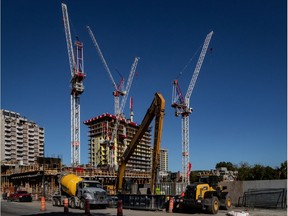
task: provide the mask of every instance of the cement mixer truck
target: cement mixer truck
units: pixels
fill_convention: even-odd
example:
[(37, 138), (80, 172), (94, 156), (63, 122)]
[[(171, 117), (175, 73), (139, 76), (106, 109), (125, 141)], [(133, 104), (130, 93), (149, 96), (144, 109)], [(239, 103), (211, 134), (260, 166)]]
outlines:
[(69, 207), (73, 208), (77, 208), (84, 209), (86, 200), (88, 200), (91, 207), (95, 206), (102, 208), (106, 208), (108, 203), (107, 195), (105, 190), (101, 188), (101, 185), (99, 181), (85, 180), (77, 175), (71, 174), (64, 174), (66, 175), (61, 175), (59, 179), (60, 187), (59, 193), (55, 194), (52, 198), (52, 206), (63, 206), (64, 200), (66, 198), (68, 198), (68, 203)]

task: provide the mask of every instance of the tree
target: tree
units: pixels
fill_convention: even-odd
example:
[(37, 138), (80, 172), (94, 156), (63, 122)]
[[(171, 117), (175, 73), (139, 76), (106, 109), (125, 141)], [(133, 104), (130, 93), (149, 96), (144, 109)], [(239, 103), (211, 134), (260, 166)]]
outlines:
[(281, 164), (279, 171), (281, 173), (279, 175), (280, 179), (287, 179), (287, 160), (282, 163)]
[(277, 169), (273, 169), (272, 167), (268, 166), (267, 165), (264, 169), (264, 173), (263, 180), (268, 180), (279, 179), (279, 177)]
[(235, 165), (234, 165), (230, 162), (220, 162), (216, 164), (215, 168), (218, 169), (222, 167), (226, 167), (227, 169), (227, 170), (231, 171), (235, 171), (237, 169)]
[(251, 166), (246, 162), (241, 162), (239, 167), (238, 168), (238, 180), (242, 181), (247, 180), (254, 180), (253, 177), (252, 171), (251, 170)]
[(265, 167), (261, 165), (257, 164), (251, 169), (251, 170), (253, 178), (253, 180), (263, 180), (265, 173)]

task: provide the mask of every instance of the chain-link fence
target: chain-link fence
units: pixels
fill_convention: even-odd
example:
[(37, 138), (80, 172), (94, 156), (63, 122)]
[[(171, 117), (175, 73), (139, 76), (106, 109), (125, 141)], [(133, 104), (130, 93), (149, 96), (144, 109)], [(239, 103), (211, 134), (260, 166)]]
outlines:
[(270, 208), (287, 208), (287, 189), (285, 188), (279, 188), (275, 189), (249, 189), (248, 191), (244, 192), (243, 197), (240, 197), (239, 200), (238, 205), (241, 206), (249, 207)]

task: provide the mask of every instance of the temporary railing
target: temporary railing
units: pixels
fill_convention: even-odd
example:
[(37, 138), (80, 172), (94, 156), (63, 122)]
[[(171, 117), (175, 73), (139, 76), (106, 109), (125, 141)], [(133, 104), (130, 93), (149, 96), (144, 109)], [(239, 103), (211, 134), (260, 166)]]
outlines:
[(286, 208), (287, 206), (287, 189), (285, 188), (276, 188), (274, 189), (250, 189), (246, 192), (244, 192), (243, 197), (240, 197), (238, 201), (238, 205), (241, 206), (249, 207), (268, 208)]

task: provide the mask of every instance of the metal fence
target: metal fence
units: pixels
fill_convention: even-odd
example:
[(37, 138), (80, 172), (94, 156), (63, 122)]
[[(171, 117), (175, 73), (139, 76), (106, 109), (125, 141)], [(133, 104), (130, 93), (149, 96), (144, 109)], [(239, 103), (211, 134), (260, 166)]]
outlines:
[(244, 192), (243, 197), (240, 197), (238, 203), (239, 206), (251, 207), (270, 208), (287, 208), (287, 189), (285, 188), (278, 188), (276, 189), (250, 189), (246, 192)]
[(168, 195), (173, 196), (180, 195), (183, 191), (184, 193), (187, 185), (187, 183), (183, 183), (179, 182), (175, 183), (176, 182), (163, 182), (165, 183), (156, 184), (156, 190), (159, 189), (160, 194), (163, 195)]
[(129, 195), (121, 194), (123, 195), (119, 195), (117, 199), (122, 200), (123, 204), (123, 208), (129, 209), (133, 209), (152, 210), (160, 210), (164, 208), (165, 208), (165, 204), (167, 200), (165, 195)]

